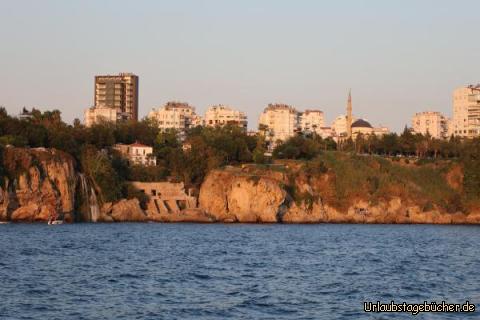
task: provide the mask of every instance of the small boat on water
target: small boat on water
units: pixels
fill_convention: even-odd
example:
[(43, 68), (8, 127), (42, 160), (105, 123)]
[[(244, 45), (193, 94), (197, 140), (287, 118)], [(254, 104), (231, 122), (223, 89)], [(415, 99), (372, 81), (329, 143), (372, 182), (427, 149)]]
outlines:
[(63, 224), (63, 220), (49, 220), (48, 223), (48, 225), (54, 225)]
[(54, 214), (52, 215), (51, 215), (48, 221), (48, 225), (56, 225), (63, 224), (64, 221), (60, 219), (57, 218), (59, 217), (55, 214)]
[(8, 224), (11, 222), (9, 221), (0, 221), (0, 224)]

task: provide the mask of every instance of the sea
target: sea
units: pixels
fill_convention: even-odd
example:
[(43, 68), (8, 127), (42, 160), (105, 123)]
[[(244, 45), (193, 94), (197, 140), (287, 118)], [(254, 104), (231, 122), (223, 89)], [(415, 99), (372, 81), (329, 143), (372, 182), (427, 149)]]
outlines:
[(175, 224), (141, 223), (93, 224), (84, 223), (49, 226), (45, 224), (0, 224), (0, 319), (274, 319), (480, 319), (480, 311), (456, 313), (441, 312), (412, 314), (407, 312), (364, 312), (365, 302), (421, 304), (425, 302), (465, 304), (468, 300), (476, 308), (480, 302), (480, 226), (393, 225), (345, 225), (329, 224), (306, 225), (258, 224)]

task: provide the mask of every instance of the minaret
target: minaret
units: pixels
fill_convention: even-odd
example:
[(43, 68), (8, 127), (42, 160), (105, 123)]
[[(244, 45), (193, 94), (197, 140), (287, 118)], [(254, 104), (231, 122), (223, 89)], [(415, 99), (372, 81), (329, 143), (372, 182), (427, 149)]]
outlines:
[(346, 119), (347, 131), (347, 138), (351, 138), (352, 136), (352, 105), (351, 90), (349, 90), (348, 100), (347, 105), (347, 115)]

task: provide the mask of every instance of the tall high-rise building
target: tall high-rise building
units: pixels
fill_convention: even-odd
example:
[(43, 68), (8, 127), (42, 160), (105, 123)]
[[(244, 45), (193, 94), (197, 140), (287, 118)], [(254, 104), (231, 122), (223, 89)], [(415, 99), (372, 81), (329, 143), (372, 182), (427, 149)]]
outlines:
[(139, 81), (138, 76), (131, 73), (121, 73), (118, 75), (101, 75), (95, 76), (95, 84), (94, 107), (106, 107), (116, 109), (118, 114), (123, 118), (131, 120), (138, 120), (138, 93)]
[(453, 115), (451, 132), (456, 136), (471, 138), (480, 136), (480, 84), (475, 85), (471, 85), (454, 90), (453, 95)]
[(427, 111), (416, 113), (412, 118), (412, 128), (415, 133), (419, 133), (424, 135), (428, 134), (434, 138), (440, 139), (441, 138), (446, 138), (448, 134), (448, 120), (442, 113), (438, 112)]

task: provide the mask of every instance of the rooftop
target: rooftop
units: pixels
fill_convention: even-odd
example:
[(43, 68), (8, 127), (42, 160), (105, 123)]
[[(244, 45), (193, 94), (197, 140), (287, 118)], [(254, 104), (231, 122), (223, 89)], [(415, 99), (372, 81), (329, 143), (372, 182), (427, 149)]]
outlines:
[(371, 124), (367, 121), (363, 119), (359, 119), (352, 123), (351, 127), (354, 128), (372, 128)]
[(319, 113), (323, 114), (323, 111), (314, 109), (308, 109), (304, 111), (305, 114), (314, 113)]
[(273, 104), (268, 104), (267, 108), (265, 108), (265, 111), (270, 110), (287, 110), (291, 112), (297, 112), (297, 110), (293, 107), (289, 105), (280, 103), (275, 103)]

